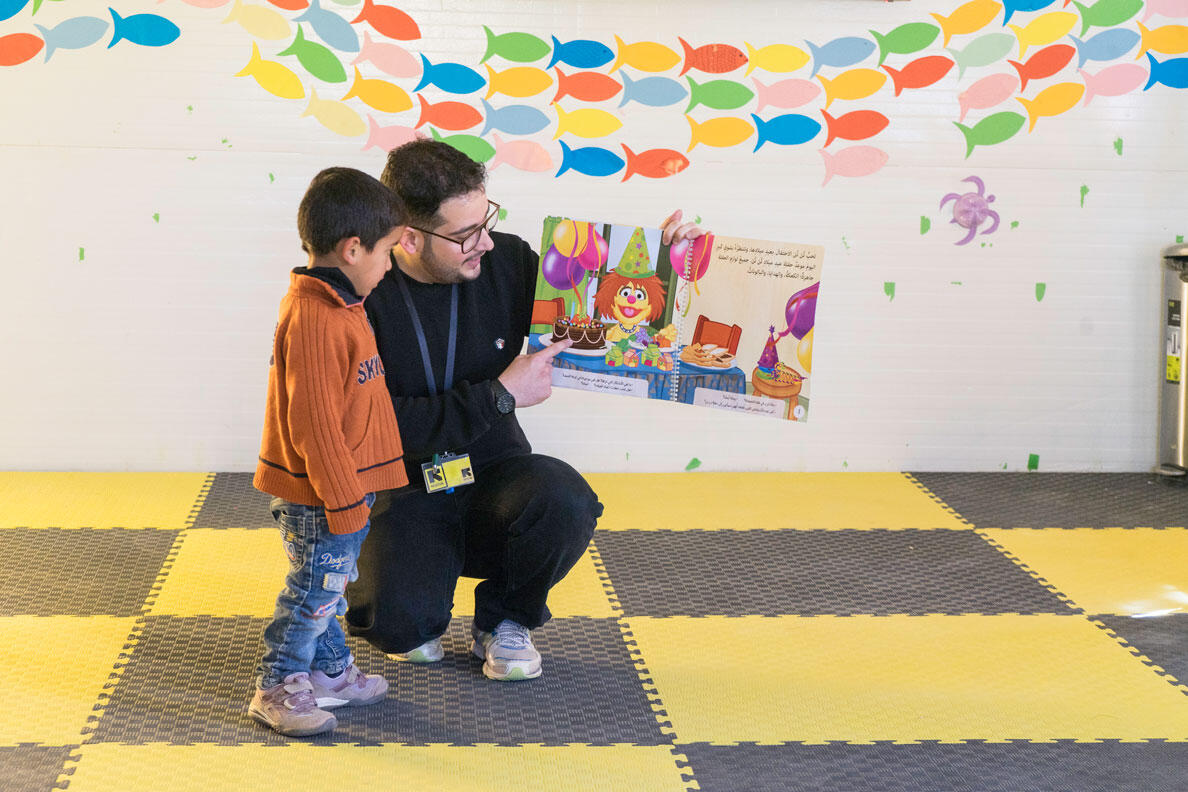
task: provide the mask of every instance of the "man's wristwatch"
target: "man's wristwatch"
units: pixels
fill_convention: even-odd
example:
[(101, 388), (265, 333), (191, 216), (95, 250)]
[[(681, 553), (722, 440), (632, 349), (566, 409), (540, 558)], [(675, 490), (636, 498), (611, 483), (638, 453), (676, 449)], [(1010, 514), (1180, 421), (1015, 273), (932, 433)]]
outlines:
[(516, 406), (515, 398), (503, 385), (498, 378), (490, 380), (492, 390), (495, 400), (495, 405), (498, 412), (503, 415), (507, 415), (512, 413)]

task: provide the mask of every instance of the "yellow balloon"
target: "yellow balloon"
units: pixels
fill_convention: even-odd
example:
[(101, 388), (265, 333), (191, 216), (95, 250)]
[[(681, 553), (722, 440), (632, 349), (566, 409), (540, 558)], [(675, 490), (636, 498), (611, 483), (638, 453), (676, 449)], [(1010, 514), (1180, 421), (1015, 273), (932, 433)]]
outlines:
[(553, 237), (553, 245), (563, 256), (572, 257), (579, 255), (587, 246), (590, 223), (578, 223), (572, 220), (562, 220), (555, 229)]
[(797, 358), (806, 373), (811, 373), (812, 352), (813, 342), (813, 334), (814, 330), (810, 329), (799, 342), (797, 348)]

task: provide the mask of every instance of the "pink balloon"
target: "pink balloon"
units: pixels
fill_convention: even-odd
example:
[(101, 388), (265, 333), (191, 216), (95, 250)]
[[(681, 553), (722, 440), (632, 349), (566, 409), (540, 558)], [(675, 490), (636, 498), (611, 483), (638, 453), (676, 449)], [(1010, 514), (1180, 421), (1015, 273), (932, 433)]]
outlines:
[[(680, 278), (687, 280), (699, 280), (704, 277), (708, 269), (714, 238), (713, 234), (708, 233), (694, 240), (682, 240), (671, 246), (669, 252), (670, 262)], [(686, 268), (686, 261), (690, 247), (692, 251), (690, 265)]]
[(566, 257), (551, 245), (541, 261), (541, 271), (547, 283), (557, 290), (569, 290), (581, 282), (585, 275), (585, 271), (576, 258)]
[(586, 247), (579, 255), (577, 260), (581, 267), (589, 271), (597, 271), (608, 259), (608, 244), (595, 229), (591, 226)]

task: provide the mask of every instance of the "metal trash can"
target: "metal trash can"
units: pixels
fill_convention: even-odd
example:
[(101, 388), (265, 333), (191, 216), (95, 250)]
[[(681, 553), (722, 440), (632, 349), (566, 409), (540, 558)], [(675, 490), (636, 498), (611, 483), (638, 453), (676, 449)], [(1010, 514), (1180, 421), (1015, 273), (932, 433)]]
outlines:
[(1184, 369), (1185, 320), (1184, 311), (1188, 306), (1188, 243), (1168, 246), (1162, 251), (1163, 295), (1163, 331), (1160, 369), (1164, 380), (1160, 388), (1157, 472), (1162, 475), (1180, 477), (1188, 475), (1188, 376)]

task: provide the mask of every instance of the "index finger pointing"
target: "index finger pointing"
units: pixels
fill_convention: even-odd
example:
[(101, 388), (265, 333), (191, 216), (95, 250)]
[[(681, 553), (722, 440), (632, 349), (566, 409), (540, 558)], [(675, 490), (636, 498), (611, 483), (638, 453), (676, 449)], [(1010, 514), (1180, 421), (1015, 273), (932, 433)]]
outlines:
[(552, 343), (548, 346), (534, 354), (537, 356), (541, 356), (546, 360), (551, 360), (557, 355), (569, 348), (574, 342), (569, 339), (563, 339)]

